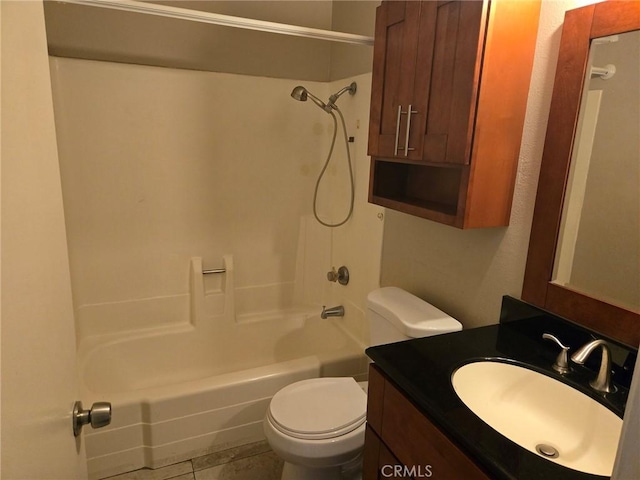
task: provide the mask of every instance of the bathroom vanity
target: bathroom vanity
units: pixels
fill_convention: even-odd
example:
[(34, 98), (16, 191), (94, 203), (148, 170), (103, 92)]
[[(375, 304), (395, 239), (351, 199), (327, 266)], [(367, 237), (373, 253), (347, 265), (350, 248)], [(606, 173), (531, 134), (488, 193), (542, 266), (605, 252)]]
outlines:
[[(378, 471), (385, 477), (387, 473), (394, 472), (394, 477), (411, 478), (416, 476), (429, 477), (436, 475), (442, 478), (457, 478), (485, 480), (491, 479), (479, 467), (415, 406), (411, 402), (377, 366), (371, 365), (369, 375), (368, 406), (364, 478), (378, 479)], [(402, 467), (411, 466), (409, 470)]]
[[(589, 474), (567, 467), (519, 445), (496, 431), (469, 409), (456, 393), (452, 385), (452, 374), (466, 363), (489, 360), (521, 366), (567, 385), (603, 405), (622, 419), (637, 351), (608, 339), (614, 357), (613, 376), (617, 389), (616, 393), (600, 394), (588, 385), (595, 378), (600, 362), (599, 355), (593, 355), (585, 367), (571, 363), (571, 372), (561, 375), (552, 369), (559, 350), (558, 346), (541, 338), (544, 333), (550, 333), (559, 338), (574, 352), (593, 339), (590, 331), (540, 309), (510, 297), (504, 297), (500, 324), (453, 333), (368, 348), (367, 353), (375, 363), (371, 366), (364, 461), (364, 480), (388, 478), (393, 472), (396, 478), (472, 479), (547, 480), (580, 480), (605, 478), (609, 476)], [(579, 455), (580, 451), (567, 452), (560, 445), (560, 455)]]

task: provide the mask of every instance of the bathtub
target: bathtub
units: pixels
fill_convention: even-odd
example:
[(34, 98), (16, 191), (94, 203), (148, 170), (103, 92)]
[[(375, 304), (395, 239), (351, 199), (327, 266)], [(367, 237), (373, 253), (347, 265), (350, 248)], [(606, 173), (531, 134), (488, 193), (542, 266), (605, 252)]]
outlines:
[(262, 422), (271, 397), (284, 386), (299, 380), (322, 376), (352, 376), (363, 380), (367, 366), (362, 345), (343, 328), (340, 318), (321, 319), (316, 308), (313, 313), (308, 310), (287, 311), (253, 318), (246, 322), (227, 321), (222, 317), (208, 316), (198, 322), (144, 330), (134, 334), (103, 335), (81, 342), (78, 355), (82, 399), (86, 407), (96, 401), (112, 402), (112, 424), (100, 429), (84, 428), (89, 475), (92, 480), (145, 467), (156, 468), (241, 444), (263, 439)]

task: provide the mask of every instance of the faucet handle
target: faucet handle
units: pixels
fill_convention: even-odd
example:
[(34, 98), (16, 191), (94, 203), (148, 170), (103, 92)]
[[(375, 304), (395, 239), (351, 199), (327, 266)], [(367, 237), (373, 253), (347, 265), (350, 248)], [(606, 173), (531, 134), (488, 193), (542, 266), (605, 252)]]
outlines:
[(336, 282), (338, 279), (338, 273), (335, 268), (336, 267), (332, 267), (332, 270), (328, 272), (327, 273), (327, 280), (331, 282)]
[(343, 285), (347, 285), (349, 282), (349, 272), (347, 266), (342, 266), (337, 270), (333, 266), (331, 271), (327, 272), (327, 279), (331, 282), (337, 282)]
[(570, 347), (563, 345), (559, 339), (553, 335), (545, 332), (542, 336), (542, 339), (554, 341), (562, 349), (558, 355), (555, 362), (552, 367), (555, 371), (561, 374), (569, 373), (570, 367), (568, 361), (568, 355), (567, 353)]

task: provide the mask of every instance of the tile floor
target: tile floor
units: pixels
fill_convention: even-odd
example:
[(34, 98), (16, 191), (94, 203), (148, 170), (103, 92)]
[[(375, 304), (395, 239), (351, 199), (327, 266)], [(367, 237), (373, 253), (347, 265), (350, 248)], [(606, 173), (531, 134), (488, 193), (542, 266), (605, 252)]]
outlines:
[(263, 441), (241, 446), (185, 461), (180, 463), (154, 470), (145, 468), (111, 477), (105, 480), (241, 480), (279, 480), (282, 472), (283, 462), (271, 450), (267, 443)]

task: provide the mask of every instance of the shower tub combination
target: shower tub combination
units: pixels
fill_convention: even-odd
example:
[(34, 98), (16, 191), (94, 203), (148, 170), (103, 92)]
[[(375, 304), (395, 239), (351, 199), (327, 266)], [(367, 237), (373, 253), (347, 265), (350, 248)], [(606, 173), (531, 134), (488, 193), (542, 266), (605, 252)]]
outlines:
[(343, 328), (340, 318), (321, 320), (318, 309), (292, 309), (236, 321), (233, 305), (233, 271), (231, 259), (226, 257), (225, 290), (221, 294), (226, 303), (221, 314), (209, 314), (203, 286), (202, 264), (198, 257), (191, 261), (190, 318), (186, 323), (138, 330), (134, 332), (94, 335), (81, 340), (78, 354), (82, 398), (89, 404), (96, 401), (111, 401), (113, 410), (112, 424), (99, 430), (84, 429), (90, 478), (96, 479), (145, 467), (156, 468), (230, 447), (263, 439), (262, 422), (271, 398), (279, 389), (295, 381), (322, 376), (351, 376), (364, 379), (367, 365), (362, 345)]

